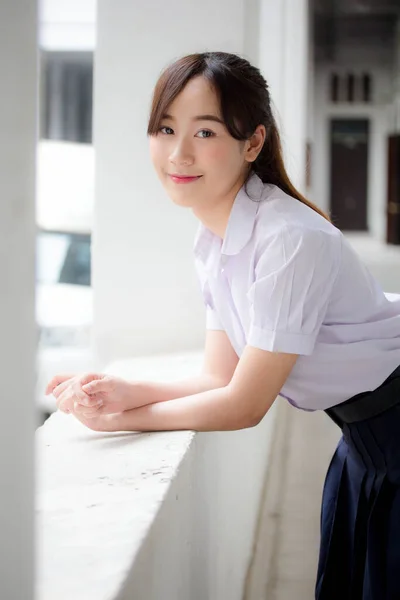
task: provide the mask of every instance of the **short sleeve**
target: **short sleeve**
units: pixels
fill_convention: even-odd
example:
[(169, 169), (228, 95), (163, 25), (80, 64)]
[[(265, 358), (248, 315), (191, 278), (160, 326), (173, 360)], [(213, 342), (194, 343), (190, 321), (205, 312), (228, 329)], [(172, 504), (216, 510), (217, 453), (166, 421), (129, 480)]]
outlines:
[(206, 329), (211, 330), (224, 330), (224, 329), (216, 312), (211, 306), (207, 305), (206, 310)]
[(213, 330), (225, 330), (221, 322), (215, 309), (214, 304), (211, 293), (208, 283), (206, 275), (201, 267), (198, 262), (195, 262), (196, 267), (196, 271), (202, 294), (203, 303), (206, 309), (206, 329)]
[(331, 233), (321, 230), (310, 230), (285, 226), (265, 240), (255, 267), (255, 279), (248, 293), (250, 304), (250, 327), (247, 341), (248, 345), (269, 351), (308, 355), (312, 354), (319, 331), (325, 316), (340, 263), (341, 249), (341, 241), (336, 231)]

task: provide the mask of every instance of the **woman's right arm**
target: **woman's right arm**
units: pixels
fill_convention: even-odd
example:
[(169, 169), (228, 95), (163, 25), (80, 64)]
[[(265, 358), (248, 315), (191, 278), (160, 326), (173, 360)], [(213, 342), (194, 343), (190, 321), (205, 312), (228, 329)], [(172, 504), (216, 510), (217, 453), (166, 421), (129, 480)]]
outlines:
[(179, 381), (162, 383), (146, 381), (131, 382), (131, 388), (132, 392), (128, 409), (147, 404), (151, 404), (188, 396), (223, 387), (230, 383), (239, 360), (238, 356), (234, 351), (227, 335), (224, 330), (214, 330), (208, 329), (206, 335), (204, 358), (201, 373), (197, 376)]
[(230, 343), (226, 333), (222, 330), (207, 329), (203, 364), (201, 373), (197, 376), (174, 382), (132, 381), (105, 374), (87, 374), (80, 376), (61, 375), (53, 378), (46, 388), (46, 394), (53, 393), (57, 401), (58, 408), (64, 412), (79, 411), (87, 415), (94, 415), (121, 412), (147, 405), (185, 397), (225, 387), (230, 383), (239, 360)]

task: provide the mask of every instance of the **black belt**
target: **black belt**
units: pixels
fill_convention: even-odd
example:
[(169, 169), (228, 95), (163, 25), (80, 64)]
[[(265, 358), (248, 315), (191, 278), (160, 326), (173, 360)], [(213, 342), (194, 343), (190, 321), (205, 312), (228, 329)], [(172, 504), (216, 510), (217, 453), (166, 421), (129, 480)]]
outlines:
[(328, 408), (325, 411), (332, 420), (341, 427), (345, 423), (351, 423), (364, 420), (376, 416), (400, 403), (400, 367), (399, 365), (380, 386), (373, 391), (363, 392), (338, 405)]

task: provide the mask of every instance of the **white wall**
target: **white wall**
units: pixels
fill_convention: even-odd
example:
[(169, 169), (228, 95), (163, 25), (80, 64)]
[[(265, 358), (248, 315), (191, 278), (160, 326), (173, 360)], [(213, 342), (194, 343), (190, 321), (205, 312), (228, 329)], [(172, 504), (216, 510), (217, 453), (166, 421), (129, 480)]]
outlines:
[[(306, 129), (305, 137), (310, 146), (311, 153), (309, 163), (304, 167), (309, 171), (308, 184), (306, 188), (306, 196), (311, 199), (312, 195), (313, 179), (314, 173), (312, 170), (312, 165), (315, 149), (312, 144), (315, 134), (315, 109), (314, 105), (315, 101), (315, 95), (314, 91), (315, 85), (315, 71), (314, 48), (314, 22), (313, 13), (310, 9), (308, 19), (307, 62), (307, 79), (306, 83), (307, 87)], [(315, 203), (319, 206), (319, 201)]]
[[(194, 348), (202, 345), (204, 337), (204, 311), (193, 265), (192, 248), (197, 222), (191, 212), (174, 206), (162, 189), (150, 162), (146, 129), (153, 87), (162, 69), (175, 58), (191, 52), (220, 49), (241, 53), (244, 43), (244, 0), (206, 0), (198, 5), (180, 0), (170, 1), (167, 11), (162, 0), (145, 5), (125, 0), (116, 5), (112, 0), (100, 0), (98, 10), (98, 45), (96, 57), (94, 134), (96, 150), (96, 201), (93, 244), (94, 318), (96, 351), (102, 365), (117, 357)], [(163, 13), (163, 17), (155, 20), (154, 15)]]
[(197, 434), (185, 459), (140, 550), (117, 600), (156, 600), (160, 599), (187, 600), (242, 600), (248, 569), (253, 553), (253, 546), (257, 530), (259, 511), (267, 470), (270, 465), (271, 442), (276, 421), (276, 411), (278, 407), (274, 406), (263, 422), (256, 428), (235, 432), (205, 433)]
[(220, 50), (244, 53), (261, 68), (271, 86), (273, 98), (281, 114), (290, 172), (297, 184), (303, 187), (304, 177), (306, 118), (307, 20), (306, 1), (285, 0), (284, 13), (274, 0), (252, 1), (248, 6), (244, 0), (206, 0), (199, 5), (178, 0), (171, 1), (162, 19), (154, 19), (154, 15), (165, 10), (161, 0), (145, 6), (125, 0), (117, 5), (110, 0), (100, 0), (98, 10), (98, 45), (96, 55), (95, 88), (95, 139), (97, 163), (93, 258), (95, 345), (100, 367), (116, 357), (195, 348), (204, 341), (204, 311), (193, 265), (192, 246), (197, 224), (192, 213), (175, 206), (166, 196), (150, 164), (146, 128), (153, 87), (162, 68), (179, 56), (195, 51)]
[[(368, 228), (373, 237), (384, 240), (386, 233), (387, 171), (387, 136), (391, 128), (390, 117), (390, 104), (392, 96), (392, 90), (389, 67), (384, 67), (376, 65), (357, 63), (353, 65), (349, 63), (345, 66), (317, 65), (315, 74), (314, 121), (314, 128), (311, 134), (313, 143), (312, 152), (312, 184), (310, 196), (322, 209), (329, 211), (330, 193), (330, 148), (329, 127), (330, 119), (335, 117), (348, 118), (368, 118), (370, 122), (370, 131), (368, 165), (368, 196), (367, 201), (368, 211), (367, 216)], [(336, 73), (341, 68), (348, 71), (363, 68), (373, 76), (375, 96), (372, 104), (335, 104), (329, 102), (329, 77), (333, 69)]]
[(2, 85), (0, 99), (0, 201), (1, 207), (0, 230), (0, 333), (1, 426), (0, 443), (0, 479), (1, 483), (0, 518), (0, 599), (5, 600), (31, 600), (33, 596), (33, 534), (34, 530), (33, 515), (33, 484), (34, 464), (33, 439), (36, 422), (34, 401), (36, 344), (34, 260), (35, 244), (35, 157), (37, 94), (36, 69), (37, 23), (36, 2), (23, 0), (3, 0), (0, 4), (0, 79)]
[(308, 35), (309, 23), (308, 0), (260, 0), (259, 39), (259, 65), (269, 85), (278, 124), (280, 130), (286, 166), (290, 177), (300, 191), (305, 191), (305, 170), (307, 127), (307, 99)]

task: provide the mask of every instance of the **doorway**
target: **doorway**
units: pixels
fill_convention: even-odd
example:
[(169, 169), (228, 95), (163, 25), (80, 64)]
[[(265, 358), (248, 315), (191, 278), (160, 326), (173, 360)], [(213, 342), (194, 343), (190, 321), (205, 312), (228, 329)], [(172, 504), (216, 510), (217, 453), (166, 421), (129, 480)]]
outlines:
[(332, 220), (335, 226), (342, 230), (367, 231), (367, 205), (368, 171), (369, 131), (369, 119), (330, 119), (330, 212)]

